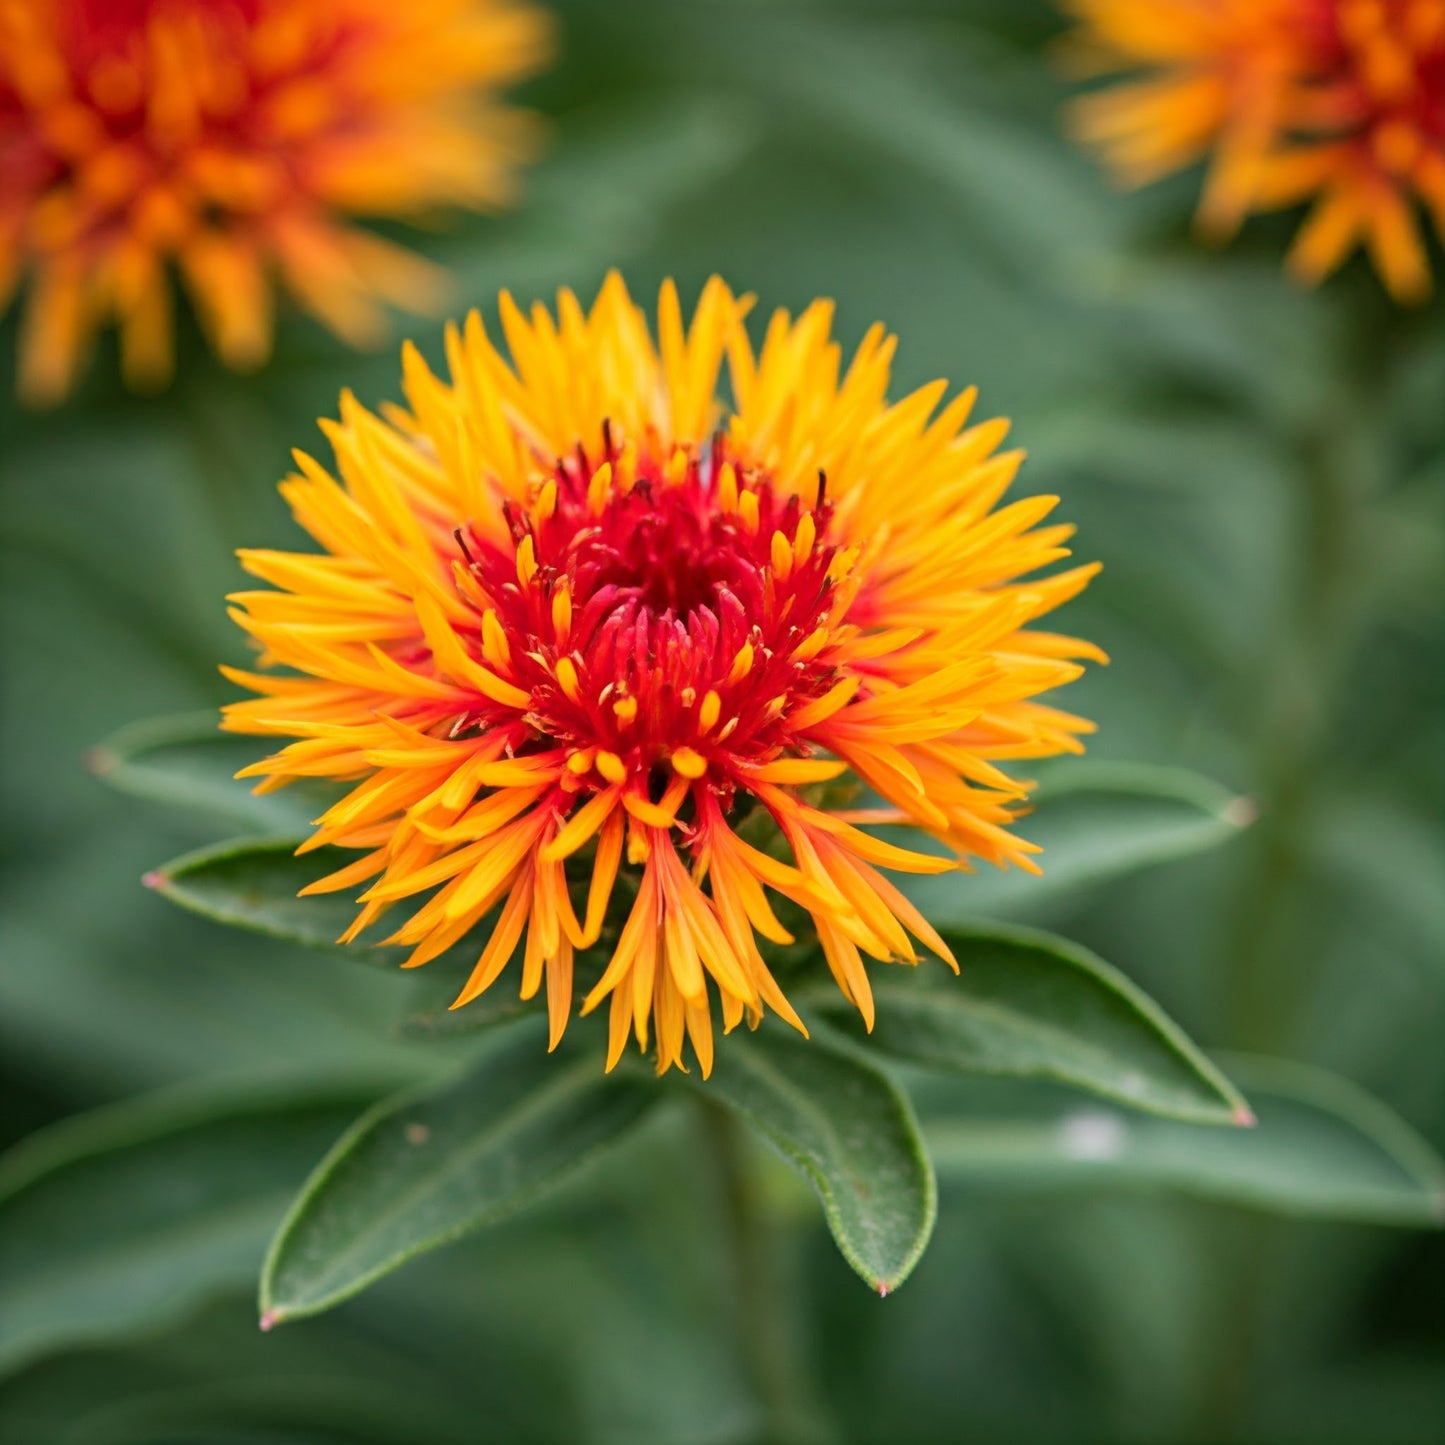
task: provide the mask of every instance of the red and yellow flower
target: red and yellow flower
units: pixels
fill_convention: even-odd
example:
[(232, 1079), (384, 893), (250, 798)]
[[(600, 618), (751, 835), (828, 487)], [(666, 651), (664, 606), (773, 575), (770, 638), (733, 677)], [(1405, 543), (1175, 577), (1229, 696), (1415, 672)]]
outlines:
[(1211, 165), (1199, 216), (1207, 232), (1228, 236), (1250, 212), (1315, 200), (1289, 258), (1290, 269), (1303, 280), (1317, 283), (1363, 244), (1396, 299), (1418, 301), (1431, 290), (1430, 268), (1420, 222), (1421, 209), (1445, 238), (1445, 0), (1062, 0), (1080, 21), (1074, 50), (1095, 73), (1132, 77), (1081, 99), (1075, 111), (1080, 137), (1098, 146), (1123, 182), (1138, 186), (1209, 157)]
[(378, 299), (414, 309), (432, 309), (441, 295), (442, 273), (418, 257), (341, 219), (350, 215), (417, 216), (447, 204), (489, 208), (507, 200), (513, 168), (531, 147), (529, 118), (498, 103), (494, 89), (534, 71), (548, 48), (544, 18), (518, 0), (0, 0), (0, 307), (22, 276), (31, 278), (21, 348), (21, 391), (35, 402), (55, 401), (69, 390), (94, 330), (109, 319), (119, 326), (123, 368), (136, 385), (163, 382), (172, 366), (171, 268), (179, 273), (219, 354), (233, 367), (257, 366), (270, 351), (273, 278), (328, 327), (355, 344), (371, 344), (383, 333)]
[[(390, 937), (419, 966), (453, 946), (497, 911), (457, 1007), (489, 989), (521, 946), (521, 996), (545, 989), (555, 1046), (572, 1008), (574, 954), (598, 944), (620, 874), (632, 901), (582, 1011), (610, 1001), (610, 1068), (633, 1033), (663, 1069), (680, 1062), (686, 1035), (705, 1074), (713, 1057), (711, 992), (728, 1028), (769, 1008), (801, 1028), (757, 942), (790, 943), (770, 894), (810, 917), (833, 977), (870, 1023), (874, 1009), (863, 957), (917, 963), (921, 947), (952, 961), (945, 943), (881, 870), (943, 872), (959, 861), (897, 846), (859, 825), (906, 821), (958, 855), (1032, 868), (1033, 847), (1009, 831), (1027, 789), (997, 764), (1077, 750), (1089, 724), (1036, 699), (1076, 676), (1096, 648), (1031, 625), (1086, 586), (1094, 566), (1029, 577), (1066, 556), (1069, 526), (1041, 525), (1057, 499), (1035, 496), (1000, 507), (1022, 454), (998, 451), (1007, 423), (967, 424), (974, 397), (936, 382), (891, 405), (886, 398), (894, 339), (874, 326), (844, 371), (827, 301), (773, 317), (757, 352), (742, 326), (749, 302), (712, 279), (686, 327), (672, 284), (662, 287), (655, 338), (616, 274), (587, 314), (569, 291), (527, 317), (503, 294), (504, 359), (475, 313), (445, 337), (451, 380), (438, 379), (412, 347), (405, 351), (405, 407), (375, 415), (344, 395), (339, 423), (324, 423), (341, 480), (304, 454), (281, 490), (321, 553), (242, 552), (245, 568), (274, 588), (237, 594), (234, 617), (285, 672), (226, 672), (257, 695), (225, 710), (229, 730), (296, 740), (246, 771), (268, 789), (305, 777), (350, 784), (303, 848), (337, 845), (362, 855), (306, 891), (363, 890), (351, 939), (400, 902), (414, 909)], [(875, 810), (837, 811), (826, 799), (845, 775), (878, 795)], [(735, 402), (726, 418), (717, 391), (725, 364)]]

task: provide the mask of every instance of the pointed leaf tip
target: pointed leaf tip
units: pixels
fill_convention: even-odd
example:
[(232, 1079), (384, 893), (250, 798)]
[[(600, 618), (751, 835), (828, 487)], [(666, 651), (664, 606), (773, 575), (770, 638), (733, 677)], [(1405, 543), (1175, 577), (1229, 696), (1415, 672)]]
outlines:
[(899, 971), (874, 983), (877, 1023), (866, 1035), (836, 992), (823, 988), (798, 995), (838, 1022), (871, 1050), (945, 1073), (1047, 1078), (1081, 1087), (1144, 1111), (1201, 1123), (1246, 1126), (1254, 1121), (1249, 1105), (1225, 1076), (1139, 988), (1097, 956), (1064, 938), (1017, 926), (981, 923), (968, 928), (946, 927), (941, 931), (963, 966), (958, 978), (939, 970)]
[(1247, 828), (1259, 819), (1260, 808), (1255, 799), (1247, 795), (1238, 795), (1221, 810), (1223, 818), (1235, 827), (1241, 829)]
[(398, 965), (405, 956), (404, 949), (342, 944), (337, 941), (355, 922), (356, 906), (342, 893), (302, 897), (303, 891), (338, 866), (328, 849), (297, 855), (297, 835), (237, 838), (172, 859), (147, 876), (146, 883), (182, 908), (217, 922), (308, 947), (340, 952), (358, 963), (387, 968)]
[(872, 1291), (884, 1298), (904, 1282), (928, 1243), (936, 1211), (936, 1183), (908, 1098), (887, 1075), (856, 1048), (830, 1031), (819, 1027), (812, 1042), (764, 1028), (720, 1051), (712, 1081), (705, 1085), (690, 1078), (689, 1085), (740, 1116), (764, 1135), (812, 1184), (822, 1202), (825, 1219), (842, 1255)]
[(267, 1310), (261, 1314), (258, 1323), (261, 1333), (270, 1332), (283, 1318), (280, 1312), (276, 1310)]

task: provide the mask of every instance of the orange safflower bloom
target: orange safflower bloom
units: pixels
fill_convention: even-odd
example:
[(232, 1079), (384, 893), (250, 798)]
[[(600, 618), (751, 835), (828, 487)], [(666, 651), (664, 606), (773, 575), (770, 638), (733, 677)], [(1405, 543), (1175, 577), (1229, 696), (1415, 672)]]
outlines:
[[(610, 1069), (633, 1032), (644, 1050), (653, 1027), (659, 1071), (680, 1062), (686, 1033), (705, 1075), (712, 1064), (711, 988), (728, 1028), (769, 1008), (800, 1028), (756, 941), (792, 942), (768, 900), (770, 890), (809, 913), (834, 978), (871, 1024), (874, 1009), (862, 957), (918, 962), (911, 936), (951, 963), (948, 947), (879, 868), (938, 873), (959, 864), (882, 841), (859, 822), (912, 822), (960, 854), (1032, 868), (1032, 847), (1007, 831), (1026, 789), (995, 762), (1077, 751), (1090, 724), (1032, 699), (1074, 677), (1096, 648), (1028, 625), (1084, 588), (1094, 566), (1018, 581), (1065, 556), (1069, 526), (1038, 526), (1057, 499), (1036, 496), (996, 510), (1022, 455), (994, 452), (1008, 429), (1002, 420), (966, 427), (972, 390), (939, 407), (947, 385), (939, 381), (890, 406), (885, 397), (895, 339), (873, 327), (842, 376), (828, 302), (774, 315), (756, 354), (741, 324), (749, 303), (713, 278), (686, 329), (673, 285), (661, 289), (656, 337), (614, 273), (587, 315), (570, 292), (525, 318), (505, 293), (500, 308), (511, 364), (496, 350), (475, 313), (446, 336), (451, 382), (437, 379), (412, 347), (404, 351), (407, 406), (378, 417), (343, 395), (340, 423), (324, 423), (342, 483), (305, 455), (281, 490), (322, 554), (243, 551), (244, 567), (277, 589), (238, 593), (233, 616), (289, 674), (226, 673), (259, 696), (226, 708), (230, 731), (299, 738), (246, 771), (269, 788), (308, 776), (354, 783), (302, 849), (335, 844), (364, 854), (307, 892), (365, 888), (350, 940), (396, 903), (428, 895), (387, 941), (412, 947), (409, 966), (437, 957), (499, 908), (459, 1007), (495, 982), (525, 934), (520, 991), (528, 999), (545, 983), (554, 1047), (570, 1015), (574, 952), (597, 944), (621, 868), (636, 896), (583, 1012), (610, 998)], [(864, 814), (830, 811), (818, 791), (846, 773), (867, 784), (888, 806)], [(735, 404), (725, 425), (716, 387), (726, 360)]]
[(1430, 268), (1418, 216), (1421, 205), (1445, 238), (1445, 0), (1062, 0), (1080, 21), (1074, 51), (1098, 74), (1137, 73), (1135, 77), (1079, 100), (1074, 113), (1080, 137), (1098, 146), (1123, 182), (1137, 186), (1211, 156), (1200, 218), (1207, 232), (1228, 236), (1248, 213), (1316, 198), (1288, 259), (1292, 273), (1313, 284), (1330, 274), (1362, 243), (1391, 293), (1401, 301), (1419, 301), (1431, 290)]
[(449, 204), (488, 208), (508, 199), (512, 169), (529, 148), (528, 117), (502, 107), (489, 92), (536, 69), (548, 46), (542, 14), (515, 0), (0, 0), (0, 309), (26, 273), (31, 281), (21, 344), (20, 387), (27, 400), (51, 403), (69, 391), (93, 332), (110, 318), (119, 326), (124, 371), (133, 385), (161, 384), (172, 369), (170, 269), (178, 271), (218, 352), (233, 367), (258, 366), (271, 350), (273, 273), (306, 310), (352, 344), (372, 344), (383, 333), (378, 298), (411, 309), (433, 309), (443, 292), (444, 273), (405, 250), (342, 221), (344, 215), (409, 216)]

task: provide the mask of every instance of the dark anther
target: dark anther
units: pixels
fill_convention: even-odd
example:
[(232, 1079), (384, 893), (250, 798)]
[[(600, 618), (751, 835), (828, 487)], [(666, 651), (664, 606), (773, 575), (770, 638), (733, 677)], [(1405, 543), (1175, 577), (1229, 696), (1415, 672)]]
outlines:
[(612, 428), (610, 418), (604, 417), (601, 424), (601, 428), (604, 445), (606, 460), (612, 460), (614, 456), (614, 446), (612, 434)]
[(467, 562), (470, 566), (476, 566), (475, 561), (467, 545), (462, 529), (460, 527), (453, 529), (453, 535), (458, 545), (466, 558)]
[(814, 510), (821, 510), (825, 504), (827, 480), (825, 471), (821, 467), (818, 471), (818, 487)]
[(528, 532), (527, 520), (520, 516), (514, 504), (509, 500), (504, 500), (501, 507), (502, 513), (510, 534), (514, 543), (519, 545)]

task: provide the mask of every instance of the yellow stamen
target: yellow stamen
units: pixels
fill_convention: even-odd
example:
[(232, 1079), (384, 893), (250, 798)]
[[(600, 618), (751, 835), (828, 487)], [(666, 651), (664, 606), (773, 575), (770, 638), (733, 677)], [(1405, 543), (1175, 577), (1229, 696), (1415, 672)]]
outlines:
[(533, 537), (529, 532), (518, 546), (516, 561), (516, 571), (518, 579), (523, 587), (528, 587), (536, 573), (537, 567)]
[(580, 698), (580, 682), (576, 666), (570, 656), (563, 656), (557, 660), (555, 674), (559, 686), (566, 697), (575, 704)]
[(754, 491), (745, 491), (740, 494), (738, 505), (738, 513), (743, 526), (746, 532), (751, 535), (757, 532), (759, 525), (760, 518), (758, 497)]
[(569, 641), (572, 618), (572, 606), (570, 589), (564, 578), (553, 594), (551, 612), (556, 641), (559, 647), (566, 647)]
[(613, 469), (610, 462), (605, 462), (594, 473), (588, 487), (587, 498), (588, 507), (593, 516), (600, 516), (605, 509), (613, 478)]
[(736, 471), (732, 463), (728, 462), (721, 467), (718, 480), (718, 509), (724, 514), (731, 514), (737, 511), (739, 496)]
[(784, 533), (780, 530), (773, 533), (770, 546), (770, 557), (775, 579), (780, 582), (785, 581), (790, 576), (793, 566), (793, 550)]
[(601, 750), (596, 754), (596, 768), (600, 775), (609, 782), (619, 784), (625, 780), (627, 771), (621, 758), (609, 751)]
[(689, 779), (701, 778), (707, 771), (707, 760), (693, 749), (684, 747), (674, 751), (671, 758), (671, 765), (678, 774)]

